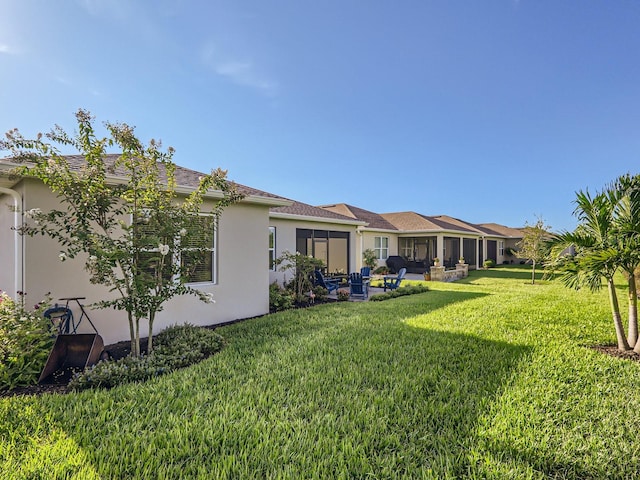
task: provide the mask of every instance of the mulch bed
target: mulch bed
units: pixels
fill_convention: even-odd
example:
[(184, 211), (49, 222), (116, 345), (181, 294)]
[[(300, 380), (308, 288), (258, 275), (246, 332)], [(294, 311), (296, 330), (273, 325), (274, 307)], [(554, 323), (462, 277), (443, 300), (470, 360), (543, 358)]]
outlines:
[(604, 354), (606, 354), (615, 357), (632, 361), (640, 361), (640, 355), (631, 350), (629, 351), (620, 351), (616, 345), (597, 345), (590, 347)]
[[(0, 397), (10, 397), (22, 395), (40, 395), (48, 393), (68, 393), (67, 387), (72, 375), (73, 371), (66, 371), (52, 379), (48, 383), (19, 387), (9, 391), (0, 391)], [(130, 341), (128, 340), (112, 344), (104, 347), (104, 351), (108, 354), (109, 358), (115, 360), (128, 356), (131, 352)], [(147, 347), (147, 338), (141, 338), (140, 342), (141, 351), (146, 353)]]

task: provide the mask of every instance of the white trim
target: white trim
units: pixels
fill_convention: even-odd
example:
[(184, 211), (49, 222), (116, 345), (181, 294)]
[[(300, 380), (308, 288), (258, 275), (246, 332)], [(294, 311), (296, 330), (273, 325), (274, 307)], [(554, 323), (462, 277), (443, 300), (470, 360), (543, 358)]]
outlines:
[(22, 235), (19, 233), (18, 229), (22, 226), (23, 218), (23, 197), (16, 191), (11, 189), (0, 187), (0, 193), (6, 194), (12, 197), (14, 202), (14, 287), (13, 298), (17, 300), (19, 290), (20, 291), (24, 291), (23, 277), (24, 277), (24, 248)]
[(270, 212), (269, 215), (270, 218), (275, 218), (289, 220), (294, 220), (309, 221), (321, 223), (339, 224), (357, 226), (366, 226), (366, 222), (354, 220), (347, 220), (332, 218), (319, 217), (296, 214), (285, 213), (279, 212)]

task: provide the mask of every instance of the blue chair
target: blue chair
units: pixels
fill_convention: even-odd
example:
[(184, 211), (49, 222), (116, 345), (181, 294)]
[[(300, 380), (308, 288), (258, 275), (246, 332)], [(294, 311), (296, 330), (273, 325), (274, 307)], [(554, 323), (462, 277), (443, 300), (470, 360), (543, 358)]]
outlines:
[(370, 267), (362, 267), (360, 270), (360, 275), (363, 277), (370, 277), (370, 273), (371, 269)]
[(383, 277), (384, 284), (383, 286), (385, 293), (387, 289), (393, 290), (398, 288), (406, 273), (406, 268), (402, 267), (398, 272), (397, 276), (387, 276)]
[(335, 279), (325, 279), (320, 270), (315, 270), (315, 285), (320, 286), (328, 290), (329, 294), (330, 293), (335, 290), (337, 291), (340, 284), (339, 280)]
[(350, 296), (360, 296), (364, 299), (368, 298), (368, 294), (369, 280), (364, 279), (360, 273), (351, 273), (349, 277)]

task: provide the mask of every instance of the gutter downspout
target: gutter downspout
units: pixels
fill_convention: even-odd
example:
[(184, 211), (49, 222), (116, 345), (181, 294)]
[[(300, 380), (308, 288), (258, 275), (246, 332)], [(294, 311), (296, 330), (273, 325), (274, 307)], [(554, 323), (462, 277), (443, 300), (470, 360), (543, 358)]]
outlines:
[(359, 271), (362, 266), (362, 259), (364, 248), (364, 241), (362, 228), (358, 225), (356, 228), (356, 233), (360, 238), (360, 247), (359, 252), (360, 253), (356, 252), (356, 270)]
[(11, 189), (0, 187), (0, 194), (5, 194), (9, 195), (13, 198), (14, 208), (14, 224), (13, 228), (14, 232), (14, 287), (13, 298), (18, 301), (18, 292), (24, 291), (23, 276), (24, 271), (23, 264), (24, 257), (23, 240), (18, 230), (22, 226), (23, 206), (23, 200), (21, 195), (16, 191)]

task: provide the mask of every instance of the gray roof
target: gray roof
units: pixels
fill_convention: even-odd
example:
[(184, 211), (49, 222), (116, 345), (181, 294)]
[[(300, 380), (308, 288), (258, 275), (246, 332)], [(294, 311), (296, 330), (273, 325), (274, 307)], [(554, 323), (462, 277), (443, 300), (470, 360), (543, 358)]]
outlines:
[(347, 216), (367, 223), (367, 228), (390, 230), (398, 230), (395, 226), (379, 214), (347, 204), (335, 204), (331, 205), (323, 205), (321, 208), (329, 211)]
[(292, 201), (292, 204), (287, 206), (271, 207), (270, 210), (272, 213), (276, 213), (299, 216), (320, 218), (330, 220), (336, 220), (341, 222), (358, 223), (357, 219), (330, 211), (323, 208), (317, 207), (297, 201)]
[[(194, 189), (198, 187), (200, 180), (204, 173), (184, 167), (176, 164), (175, 176), (176, 182), (179, 187), (184, 187), (188, 189)], [(238, 192), (248, 197), (258, 197), (275, 200), (286, 201), (283, 197), (230, 181), (236, 186)], [(114, 168), (115, 162), (121, 156), (118, 154), (108, 154), (103, 157), (104, 162), (108, 169), (108, 174), (117, 177), (126, 177), (127, 173), (126, 169), (120, 166)], [(72, 169), (80, 170), (85, 166), (86, 162), (84, 155), (65, 155), (64, 158)], [(0, 162), (14, 163), (14, 160), (10, 158), (3, 158)]]
[[(176, 166), (175, 176), (177, 185), (190, 188), (197, 188), (201, 177), (206, 174), (201, 172), (177, 165)], [(250, 187), (232, 182), (236, 185), (238, 192), (248, 196), (256, 196), (277, 199), (284, 199), (282, 197), (263, 191)], [(82, 168), (85, 163), (85, 158), (81, 155), (70, 155), (65, 157), (71, 166), (78, 169)], [(109, 154), (104, 157), (105, 163), (113, 165), (120, 155), (116, 154)], [(117, 176), (125, 176), (126, 172), (122, 167), (114, 169), (113, 174)]]

